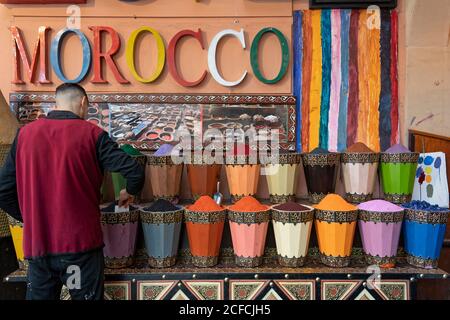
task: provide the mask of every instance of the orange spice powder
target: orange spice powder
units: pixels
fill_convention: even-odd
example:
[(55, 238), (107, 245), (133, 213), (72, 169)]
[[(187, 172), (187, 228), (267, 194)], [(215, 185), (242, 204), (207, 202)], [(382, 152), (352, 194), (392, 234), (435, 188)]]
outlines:
[(204, 195), (206, 196), (201, 196), (194, 204), (186, 208), (189, 210), (192, 211), (205, 212), (222, 211), (224, 208), (219, 205), (209, 196)]
[(321, 210), (342, 211), (351, 211), (358, 210), (358, 208), (344, 200), (342, 197), (336, 194), (328, 194), (318, 205), (314, 206), (317, 209)]
[(256, 212), (265, 211), (269, 209), (269, 207), (265, 205), (263, 205), (257, 200), (254, 197), (250, 196), (245, 196), (234, 204), (234, 205), (229, 206), (228, 209), (233, 211), (240, 212)]

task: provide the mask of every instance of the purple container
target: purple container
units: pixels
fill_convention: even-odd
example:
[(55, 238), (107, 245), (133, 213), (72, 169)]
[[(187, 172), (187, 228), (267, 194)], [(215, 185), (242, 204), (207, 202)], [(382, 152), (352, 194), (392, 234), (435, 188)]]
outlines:
[(383, 200), (374, 200), (363, 203), (358, 206), (359, 210), (359, 228), (367, 263), (371, 265), (375, 264), (385, 268), (391, 268), (395, 267), (400, 234), (405, 209)]
[(103, 250), (105, 259), (105, 267), (113, 269), (131, 267), (134, 263), (134, 255), (136, 243), (137, 232), (139, 217), (139, 210), (130, 206), (130, 211), (117, 213), (108, 211), (109, 208), (102, 209), (101, 214), (101, 224), (103, 235), (103, 240), (105, 245)]

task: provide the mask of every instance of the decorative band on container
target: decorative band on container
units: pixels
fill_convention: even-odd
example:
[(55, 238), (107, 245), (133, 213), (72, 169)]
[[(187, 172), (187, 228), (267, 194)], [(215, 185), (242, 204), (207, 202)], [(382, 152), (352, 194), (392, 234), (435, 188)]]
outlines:
[(283, 223), (283, 224), (290, 223), (295, 224), (308, 222), (313, 221), (314, 217), (314, 210), (312, 207), (310, 211), (301, 211), (295, 212), (289, 211), (285, 211), (274, 209), (272, 209), (272, 217), (273, 221)]
[(190, 162), (186, 162), (184, 157), (183, 159), (185, 164), (194, 165), (221, 165), (223, 162), (224, 157), (223, 156), (219, 156), (220, 161), (216, 163), (217, 157), (212, 156), (208, 155), (204, 155), (203, 152), (198, 153), (200, 154), (194, 153), (191, 154)]
[(439, 259), (422, 258), (422, 257), (413, 256), (409, 254), (407, 256), (407, 260), (408, 264), (418, 267), (422, 268), (426, 268), (426, 269), (430, 268), (435, 269), (438, 267), (438, 263)]
[(218, 256), (192, 256), (192, 264), (194, 264), (196, 266), (205, 268), (206, 267), (211, 267), (218, 264)]
[(350, 202), (353, 203), (360, 203), (368, 201), (372, 199), (373, 195), (373, 193), (362, 194), (354, 193), (346, 193), (345, 195), (345, 199)]
[(270, 218), (270, 210), (271, 212), (270, 208), (269, 210), (257, 212), (240, 212), (229, 210), (228, 215), (229, 220), (236, 223), (241, 224), (257, 224), (267, 222), (269, 222)]
[(132, 254), (131, 256), (118, 258), (109, 257), (105, 256), (104, 258), (106, 267), (112, 269), (118, 269), (128, 267), (133, 265), (134, 263), (134, 257)]
[(340, 162), (340, 154), (338, 153), (330, 153), (326, 154), (302, 154), (302, 156), (303, 164), (309, 166), (327, 166), (338, 165)]
[(169, 165), (167, 166), (178, 165), (174, 163), (171, 156), (156, 156), (151, 155), (147, 156), (147, 165), (158, 166), (160, 166)]
[(383, 163), (417, 163), (420, 153), (411, 152), (409, 153), (381, 153), (380, 156), (380, 161)]
[(21, 222), (18, 220), (9, 215), (7, 215), (8, 219), (8, 221), (9, 225), (13, 227), (17, 226), (23, 228), (23, 222)]
[(140, 216), (141, 216), (141, 220), (143, 223), (152, 224), (164, 224), (181, 223), (183, 220), (184, 207), (180, 209), (175, 211), (163, 212), (153, 212), (142, 210)]
[(366, 222), (383, 223), (395, 223), (402, 222), (404, 217), (404, 211), (390, 212), (378, 212), (362, 210), (359, 210), (359, 220)]
[(205, 212), (193, 211), (186, 209), (184, 215), (186, 223), (187, 222), (197, 223), (202, 224), (206, 224), (222, 222), (225, 220), (226, 214), (226, 210), (224, 209), (220, 211)]
[(328, 266), (339, 268), (345, 267), (349, 265), (350, 263), (350, 256), (344, 257), (336, 256), (338, 257), (333, 256), (329, 256), (322, 253), (320, 253), (320, 258), (322, 263)]
[(365, 259), (368, 265), (385, 265), (390, 264), (395, 265), (396, 263), (396, 256), (391, 256), (393, 257), (388, 256), (384, 257), (381, 257), (377, 255), (374, 256), (374, 255), (365, 254)]
[(270, 194), (269, 199), (270, 202), (273, 203), (283, 203), (290, 202), (290, 201), (294, 202), (296, 201), (296, 197), (294, 194), (290, 194), (284, 195), (286, 194), (281, 195), (275, 194)]
[(225, 159), (225, 165), (232, 165), (230, 166), (239, 165), (256, 165), (260, 164), (257, 155), (252, 156), (246, 155), (235, 155), (231, 156), (226, 156)]
[(338, 211), (324, 210), (316, 209), (316, 211), (315, 216), (317, 220), (326, 222), (331, 223), (349, 223), (354, 222), (357, 220), (358, 216), (358, 210), (346, 211)]
[(156, 268), (168, 268), (172, 266), (176, 263), (176, 256), (172, 256), (174, 257), (157, 258), (153, 257), (149, 257), (148, 259), (148, 263), (151, 267)]
[(101, 214), (101, 223), (104, 224), (122, 224), (138, 222), (140, 214), (140, 210), (136, 209), (128, 212), (122, 212), (118, 213), (112, 212), (105, 212)]
[(293, 268), (300, 267), (304, 265), (306, 260), (306, 257), (296, 257), (290, 258), (280, 255), (278, 255), (278, 262), (281, 266)]
[(367, 163), (378, 163), (380, 158), (380, 157), (379, 153), (342, 153), (341, 156), (341, 162), (344, 163), (355, 163), (353, 164), (360, 163), (364, 164)]
[(309, 194), (310, 200), (313, 203), (318, 203), (325, 198), (327, 194), (323, 193), (310, 192)]
[(266, 159), (263, 155), (262, 158), (261, 163), (267, 165), (278, 165), (276, 164), (283, 165), (287, 165), (300, 164), (301, 162), (301, 158), (302, 154), (300, 153), (279, 153), (279, 154), (275, 156), (277, 157), (277, 161), (276, 162), (272, 162), (271, 160), (273, 155), (267, 154)]
[(405, 219), (414, 222), (428, 224), (447, 224), (449, 211), (445, 211), (437, 212), (417, 210), (410, 209), (406, 209)]
[(261, 265), (263, 261), (263, 257), (257, 257), (259, 256), (254, 257), (250, 257), (238, 256), (236, 254), (235, 259), (235, 263), (240, 266), (242, 267), (253, 268)]
[(395, 194), (385, 193), (384, 198), (387, 201), (394, 203), (401, 204), (410, 202), (412, 195), (410, 194)]

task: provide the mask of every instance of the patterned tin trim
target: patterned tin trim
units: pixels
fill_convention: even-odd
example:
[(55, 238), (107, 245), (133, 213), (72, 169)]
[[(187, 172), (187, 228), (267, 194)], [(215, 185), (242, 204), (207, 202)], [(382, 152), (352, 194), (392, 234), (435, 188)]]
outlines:
[(398, 223), (403, 221), (404, 215), (404, 210), (396, 212), (377, 212), (373, 211), (359, 210), (359, 220), (366, 222), (383, 223)]
[(174, 195), (158, 195), (154, 194), (154, 200), (162, 199), (171, 202), (176, 202), (178, 200), (179, 196), (178, 194)]
[(122, 212), (118, 213), (112, 212), (101, 212), (101, 223), (104, 224), (121, 224), (134, 223), (139, 221), (139, 213), (140, 213), (139, 209), (138, 209), (127, 212)]
[(287, 202), (294, 201), (295, 203), (296, 197), (294, 194), (285, 195), (282, 195), (270, 194), (270, 202), (273, 204), (285, 203)]
[[(219, 158), (207, 155), (204, 155), (201, 151), (200, 154), (194, 153), (192, 153), (190, 158), (189, 161), (185, 161), (186, 159), (182, 162), (188, 165), (214, 165), (221, 166), (223, 162), (224, 158), (223, 155), (218, 157)], [(220, 160), (217, 163), (216, 160)]]
[[(121, 103), (160, 103), (183, 104), (189, 103), (200, 104), (282, 104), (295, 105), (296, 101), (295, 96), (289, 95), (228, 95), (224, 94), (218, 95), (208, 95), (198, 94), (194, 95), (184, 94), (159, 94), (129, 93), (118, 94), (108, 93), (92, 93), (87, 95), (90, 103), (110, 102)], [(24, 93), (16, 92), (10, 94), (10, 102), (36, 101), (43, 102), (55, 102), (55, 95), (43, 92)]]
[(317, 220), (326, 222), (331, 223), (350, 223), (356, 221), (358, 217), (358, 210), (348, 211), (338, 211), (324, 210), (316, 209), (315, 212), (316, 210), (315, 216)]
[(238, 201), (247, 196), (254, 196), (254, 194), (240, 195), (231, 194), (231, 202), (234, 203), (238, 202)]
[(350, 256), (346, 257), (342, 257), (338, 256), (339, 257), (332, 256), (328, 256), (322, 253), (320, 253), (320, 259), (322, 263), (328, 266), (338, 268), (347, 267), (350, 263)]
[(396, 262), (396, 256), (390, 257), (389, 256), (383, 257), (366, 254), (365, 257), (367, 264), (372, 265), (387, 265), (389, 264), (395, 266)]
[(183, 165), (181, 164), (174, 164), (174, 163), (171, 156), (158, 156), (148, 155), (147, 158), (147, 165), (154, 166), (162, 166), (169, 165), (167, 166), (178, 165)]
[(406, 209), (406, 212), (405, 219), (410, 221), (427, 224), (447, 224), (449, 211), (438, 212), (422, 211), (420, 210)]
[(296, 257), (290, 258), (280, 255), (278, 255), (278, 263), (282, 266), (292, 268), (302, 267), (305, 263), (306, 259), (306, 257)]
[(176, 264), (176, 256), (171, 257), (159, 258), (153, 257), (149, 257), (148, 259), (148, 263), (150, 267), (157, 268), (167, 268), (171, 267)]
[(311, 208), (311, 210), (307, 211), (292, 212), (288, 211), (284, 211), (272, 208), (272, 218), (274, 222), (279, 222), (284, 224), (289, 223), (295, 224), (308, 222), (313, 221), (314, 217), (314, 208)]
[(277, 156), (277, 161), (273, 162), (271, 158), (271, 154), (267, 152), (267, 156), (262, 159), (261, 158), (261, 163), (265, 165), (273, 165), (277, 164), (282, 165), (289, 165), (300, 164), (301, 162), (301, 153), (279, 153)]
[(318, 154), (306, 153), (308, 154), (302, 154), (301, 157), (302, 155), (303, 164), (307, 166), (329, 166), (338, 165), (340, 161), (340, 153), (336, 153)]
[(262, 264), (263, 260), (263, 258), (261, 257), (247, 257), (239, 256), (235, 255), (235, 262), (237, 266), (248, 268), (253, 268), (258, 266)]
[(187, 209), (185, 211), (185, 221), (188, 222), (204, 224), (217, 223), (222, 222), (225, 220), (226, 214), (226, 208), (221, 211), (207, 212), (203, 212), (191, 211)]
[(9, 225), (13, 227), (17, 226), (23, 228), (23, 222), (21, 222), (12, 217), (13, 216), (7, 215), (8, 219), (8, 221)]
[(341, 162), (344, 163), (349, 163), (353, 164), (360, 163), (366, 164), (364, 163), (378, 163), (380, 158), (380, 157), (379, 153), (342, 153), (341, 158)]
[(20, 270), (27, 270), (29, 266), (29, 261), (25, 259), (26, 260), (17, 260), (19, 267)]
[(183, 220), (184, 207), (180, 209), (175, 211), (163, 212), (153, 212), (142, 210), (141, 209), (140, 217), (141, 215), (141, 220), (143, 223), (152, 224), (164, 224), (181, 223)]
[(134, 263), (134, 256), (122, 257), (121, 258), (107, 257), (105, 255), (104, 260), (105, 258), (105, 264), (106, 268), (114, 269), (125, 268), (132, 266)]
[(233, 166), (254, 165), (260, 165), (259, 158), (257, 154), (253, 156), (243, 155), (239, 156), (229, 155), (225, 156), (225, 165), (228, 166)]
[(366, 194), (351, 193), (347, 193), (345, 194), (345, 198), (348, 202), (355, 203), (360, 203), (368, 201), (372, 199), (373, 195), (372, 193)]
[(380, 161), (383, 163), (417, 163), (420, 154), (418, 153), (412, 152), (410, 153), (391, 153), (393, 154), (387, 153), (381, 153), (380, 156)]
[(309, 196), (310, 202), (314, 204), (317, 204), (326, 197), (327, 194), (321, 193), (311, 193), (310, 191)]
[(389, 194), (385, 193), (384, 198), (387, 201), (391, 202), (395, 204), (401, 204), (410, 202), (412, 197), (412, 194)]
[(267, 222), (270, 220), (270, 209), (267, 209), (269, 210), (258, 212), (239, 212), (231, 210), (228, 210), (228, 217), (230, 221), (235, 223), (242, 224), (248, 224), (246, 225), (254, 224), (258, 224), (262, 223)]
[(192, 256), (192, 260), (191, 260), (193, 265), (199, 267), (205, 268), (210, 267), (212, 267), (218, 264), (218, 256)]
[(409, 254), (407, 256), (407, 261), (410, 265), (421, 268), (427, 268), (427, 269), (431, 268), (436, 269), (438, 266), (438, 259), (425, 258), (414, 256), (413, 256)]

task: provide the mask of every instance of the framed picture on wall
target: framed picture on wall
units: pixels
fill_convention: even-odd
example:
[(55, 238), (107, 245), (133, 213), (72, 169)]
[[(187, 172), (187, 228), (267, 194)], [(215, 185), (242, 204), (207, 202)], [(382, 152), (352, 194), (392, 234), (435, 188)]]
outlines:
[(372, 5), (376, 5), (382, 8), (397, 8), (397, 0), (338, 0), (310, 0), (310, 8), (364, 8)]

